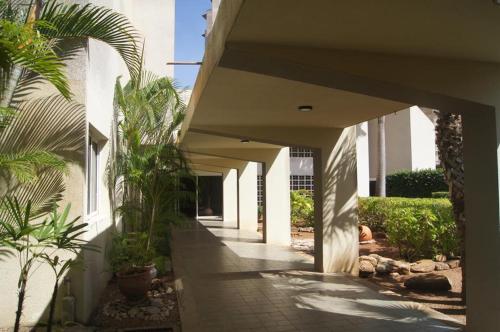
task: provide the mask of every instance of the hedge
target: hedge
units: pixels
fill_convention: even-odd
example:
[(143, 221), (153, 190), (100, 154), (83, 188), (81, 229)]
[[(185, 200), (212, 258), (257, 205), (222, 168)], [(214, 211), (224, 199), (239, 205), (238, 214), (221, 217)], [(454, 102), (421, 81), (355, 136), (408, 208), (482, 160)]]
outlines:
[(457, 253), (458, 245), (458, 239), (456, 227), (453, 217), (451, 202), (447, 199), (391, 198), (369, 197), (371, 198), (359, 198), (359, 223), (369, 226), (372, 230), (385, 232), (390, 244), (398, 247), (401, 256), (411, 261), (420, 258), (430, 258), (437, 254), (452, 256)]
[(386, 176), (387, 196), (392, 197), (428, 198), (432, 197), (432, 192), (439, 192), (448, 191), (448, 184), (447, 184), (442, 170), (440, 169), (433, 170), (429, 169), (413, 171), (403, 171)]

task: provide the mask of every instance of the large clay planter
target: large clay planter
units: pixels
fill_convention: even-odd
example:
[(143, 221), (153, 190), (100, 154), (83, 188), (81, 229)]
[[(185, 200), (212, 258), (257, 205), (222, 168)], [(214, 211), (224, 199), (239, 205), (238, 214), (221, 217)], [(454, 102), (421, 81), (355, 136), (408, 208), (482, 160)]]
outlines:
[(360, 225), (359, 228), (359, 240), (360, 242), (369, 241), (373, 239), (373, 236), (371, 231), (369, 227), (362, 225)]
[(130, 301), (135, 302), (141, 300), (145, 298), (149, 289), (150, 289), (152, 278), (150, 268), (146, 267), (133, 273), (117, 273), (118, 282), (118, 286), (121, 293)]

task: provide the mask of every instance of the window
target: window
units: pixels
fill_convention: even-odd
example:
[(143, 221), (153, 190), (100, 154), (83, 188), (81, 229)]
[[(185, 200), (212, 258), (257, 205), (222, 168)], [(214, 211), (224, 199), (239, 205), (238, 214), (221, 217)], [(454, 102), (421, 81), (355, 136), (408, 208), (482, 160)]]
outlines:
[(98, 192), (98, 173), (99, 153), (98, 144), (91, 139), (90, 138), (88, 143), (87, 166), (87, 214), (92, 214), (97, 212)]
[(258, 206), (263, 206), (263, 179), (262, 175), (258, 175), (257, 178), (257, 194)]
[(290, 150), (290, 157), (313, 157), (313, 151), (310, 149), (294, 147), (291, 147)]
[(290, 189), (291, 191), (300, 190), (307, 190), (313, 193), (314, 189), (314, 180), (313, 176), (305, 175), (293, 175), (291, 176), (290, 177)]

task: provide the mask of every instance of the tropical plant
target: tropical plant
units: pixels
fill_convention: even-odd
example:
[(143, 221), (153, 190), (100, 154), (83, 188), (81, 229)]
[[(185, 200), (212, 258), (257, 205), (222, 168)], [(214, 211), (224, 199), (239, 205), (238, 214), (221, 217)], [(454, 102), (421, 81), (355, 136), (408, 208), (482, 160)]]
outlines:
[(138, 269), (142, 269), (146, 266), (151, 264), (154, 258), (154, 251), (150, 249), (146, 249), (146, 245), (148, 236), (147, 233), (131, 233), (116, 234), (113, 236), (111, 248), (108, 254), (111, 267), (114, 273), (131, 274), (135, 273)]
[[(64, 72), (65, 65), (64, 60), (73, 57), (84, 45), (80, 41), (89, 38), (99, 40), (113, 47), (121, 56), (127, 65), (132, 76), (137, 76), (140, 64), (137, 46), (138, 35), (126, 17), (107, 8), (88, 4), (84, 6), (77, 4), (68, 5), (58, 1), (52, 0), (48, 1), (44, 4), (42, 0), (35, 0), (27, 7), (21, 2), (15, 2), (14, 6), (10, 1), (0, 7), (0, 70), (0, 107), (5, 108), (11, 105), (20, 82), (30, 82), (30, 75), (35, 74), (45, 79), (55, 86), (62, 95), (66, 97), (71, 95), (67, 79)], [(23, 21), (13, 20), (9, 8), (14, 8), (25, 7), (26, 16)], [(72, 40), (71, 47), (67, 42)]]
[[(18, 301), (14, 331), (19, 331), (28, 280), (37, 265), (43, 264), (48, 262), (56, 274), (56, 283), (52, 300), (56, 299), (58, 282), (73, 260), (69, 258), (65, 263), (60, 257), (63, 252), (75, 254), (82, 250), (96, 250), (96, 248), (87, 244), (87, 242), (79, 238), (85, 231), (87, 223), (77, 223), (79, 217), (69, 221), (68, 216), (70, 209), (69, 204), (60, 215), (55, 208), (51, 214), (40, 222), (35, 221), (43, 217), (44, 213), (33, 209), (30, 201), (26, 206), (21, 206), (16, 198), (7, 197), (2, 203), (4, 208), (7, 212), (6, 217), (0, 220), (0, 247), (6, 248), (16, 253), (19, 262), (20, 274), (18, 284)], [(51, 303), (49, 321), (51, 326), (55, 304)]]
[(460, 252), (462, 272), (462, 300), (466, 301), (466, 260), (465, 239), (466, 223), (464, 193), (464, 181), (465, 175), (463, 161), (463, 146), (462, 119), (460, 115), (450, 113), (436, 112), (437, 117), (436, 130), (436, 142), (440, 159), (441, 167), (443, 168), (445, 177), (449, 187), (449, 197), (452, 203), (454, 218), (459, 236), (460, 240)]
[(305, 190), (290, 191), (291, 205), (291, 214), (292, 224), (296, 226), (306, 226), (310, 227), (314, 226), (314, 202), (309, 191)]
[(114, 192), (121, 184), (124, 190), (122, 202), (119, 207), (127, 231), (148, 233), (146, 248), (151, 249), (155, 229), (162, 226), (158, 220), (175, 222), (179, 220), (175, 205), (179, 198), (188, 194), (181, 189), (180, 178), (189, 175), (189, 169), (181, 152), (175, 143), (177, 129), (183, 120), (185, 107), (172, 81), (167, 78), (160, 78), (148, 72), (141, 72), (137, 79), (133, 79), (123, 87), (118, 79), (115, 88), (116, 114), (121, 120), (116, 120), (117, 146), (115, 156), (111, 156), (108, 168), (110, 190)]

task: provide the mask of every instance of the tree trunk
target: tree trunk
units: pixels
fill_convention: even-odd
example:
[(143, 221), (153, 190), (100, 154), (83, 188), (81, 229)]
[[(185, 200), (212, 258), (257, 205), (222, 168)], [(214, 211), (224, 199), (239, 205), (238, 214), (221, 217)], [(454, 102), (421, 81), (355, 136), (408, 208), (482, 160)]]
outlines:
[(438, 118), (436, 126), (436, 142), (438, 149), (440, 161), (442, 167), (449, 186), (450, 199), (452, 203), (454, 217), (460, 242), (460, 249), (462, 273), (462, 299), (465, 303), (466, 295), (466, 282), (465, 275), (466, 267), (465, 236), (466, 224), (464, 198), (464, 178), (463, 153), (462, 119), (460, 115), (447, 113), (437, 112)]
[(20, 285), (18, 293), (18, 303), (17, 307), (15, 323), (14, 328), (14, 332), (19, 332), (20, 328), (21, 319), (26, 292), (26, 287), (28, 279), (28, 273), (27, 271), (23, 269), (22, 273), (21, 271), (21, 276)]
[(55, 310), (56, 301), (58, 292), (59, 279), (56, 279), (55, 284), (53, 290), (52, 296), (50, 304), (50, 308), (47, 326), (47, 332), (51, 332), (52, 330), (53, 321)]
[(382, 197), (386, 197), (386, 155), (385, 132), (385, 116), (378, 118), (378, 169), (376, 185), (376, 195)]

